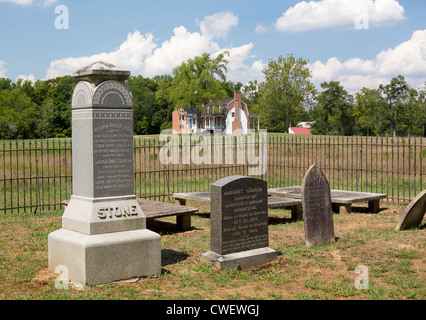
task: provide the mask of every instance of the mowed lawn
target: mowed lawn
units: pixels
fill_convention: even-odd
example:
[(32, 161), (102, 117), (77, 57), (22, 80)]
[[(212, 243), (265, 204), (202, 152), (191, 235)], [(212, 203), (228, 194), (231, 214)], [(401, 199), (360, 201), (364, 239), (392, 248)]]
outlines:
[[(290, 210), (269, 210), (269, 227), (270, 247), (279, 252), (278, 258), (272, 262), (252, 269), (220, 271), (201, 259), (201, 255), (209, 250), (210, 230), (209, 206), (190, 201), (188, 205), (199, 207), (200, 213), (193, 216), (191, 230), (184, 232), (176, 231), (174, 218), (166, 218), (148, 222), (148, 228), (162, 235), (162, 274), (155, 278), (133, 279), (133, 281), (82, 288), (71, 285), (66, 289), (56, 289), (55, 284), (56, 275), (47, 270), (48, 260), (47, 238), (49, 233), (61, 228), (62, 210), (37, 215), (29, 214), (0, 215), (0, 299), (82, 299), (135, 300), (142, 299), (193, 300), (228, 299), (245, 300), (255, 299), (280, 300), (338, 300), (342, 299), (381, 300), (424, 300), (426, 296), (426, 239), (425, 219), (420, 228), (403, 231), (395, 231), (395, 227), (405, 207), (389, 203), (382, 203), (379, 214), (369, 214), (367, 205), (357, 205), (352, 214), (333, 215), (337, 240), (334, 244), (309, 248), (305, 246), (303, 222), (290, 222)], [(365, 266), (368, 271), (368, 289), (357, 289), (355, 284), (360, 274), (354, 273), (358, 266)]]

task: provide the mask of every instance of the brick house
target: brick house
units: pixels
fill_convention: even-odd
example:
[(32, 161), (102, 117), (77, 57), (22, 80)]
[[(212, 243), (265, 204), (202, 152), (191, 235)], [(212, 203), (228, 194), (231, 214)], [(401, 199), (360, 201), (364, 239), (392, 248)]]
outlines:
[(176, 109), (173, 113), (173, 129), (177, 133), (217, 133), (229, 135), (247, 135), (249, 128), (255, 128), (255, 121), (257, 118), (257, 130), (259, 130), (259, 116), (249, 114), (248, 106), (241, 100), (241, 92), (238, 91), (234, 93), (234, 98), (222, 99), (218, 107), (212, 99), (208, 104), (204, 105), (200, 112), (197, 108), (193, 108), (186, 110), (182, 108)]

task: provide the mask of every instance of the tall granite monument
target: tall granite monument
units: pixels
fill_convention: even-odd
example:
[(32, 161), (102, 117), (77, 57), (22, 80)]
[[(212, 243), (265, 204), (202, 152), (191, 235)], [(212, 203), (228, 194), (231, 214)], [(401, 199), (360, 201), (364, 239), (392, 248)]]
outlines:
[(50, 234), (48, 239), (49, 259), (49, 269), (54, 270), (58, 265), (68, 268), (69, 280), (85, 285), (93, 285), (159, 274), (161, 270), (161, 239), (159, 235), (146, 229), (146, 219), (134, 195), (133, 148), (133, 105), (131, 93), (124, 81), (131, 75), (129, 71), (118, 70), (115, 66), (102, 62), (98, 62), (76, 72), (73, 76), (80, 81), (75, 88), (72, 99), (73, 182), (72, 196), (63, 216), (61, 229)]

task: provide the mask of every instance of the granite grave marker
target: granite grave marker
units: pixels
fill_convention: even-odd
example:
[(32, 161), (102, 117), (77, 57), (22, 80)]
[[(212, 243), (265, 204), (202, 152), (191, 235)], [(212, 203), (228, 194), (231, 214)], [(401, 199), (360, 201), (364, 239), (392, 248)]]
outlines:
[(130, 72), (116, 69), (112, 64), (97, 62), (73, 74), (79, 81), (74, 90), (72, 101), (73, 180), (72, 196), (62, 218), (62, 229), (49, 234), (49, 269), (53, 270), (60, 265), (68, 268), (69, 280), (84, 285), (93, 285), (134, 278), (159, 274), (161, 270), (161, 237), (146, 228), (146, 219), (137, 201), (134, 191), (133, 154), (133, 105), (131, 93), (124, 81), (130, 76)]
[(214, 261), (221, 270), (238, 267), (241, 269), (252, 267), (272, 261), (276, 258), (276, 252), (269, 247), (268, 220), (268, 207), (267, 182), (263, 180), (241, 176), (230, 176), (217, 181), (211, 185), (211, 232), (210, 251), (203, 254), (203, 258), (210, 261)]
[(321, 170), (315, 165), (314, 165), (309, 168), (303, 179), (302, 186), (302, 202), (305, 237), (305, 241), (307, 246), (327, 244), (335, 241), (334, 225), (333, 220), (331, 197), (329, 184), (327, 179)]

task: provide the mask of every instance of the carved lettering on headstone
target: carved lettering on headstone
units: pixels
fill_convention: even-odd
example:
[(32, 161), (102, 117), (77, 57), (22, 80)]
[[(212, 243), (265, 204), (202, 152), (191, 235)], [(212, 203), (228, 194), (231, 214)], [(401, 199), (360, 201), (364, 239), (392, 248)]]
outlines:
[(216, 182), (211, 185), (211, 233), (210, 252), (203, 255), (206, 259), (213, 260), (217, 260), (222, 263), (221, 268), (225, 267), (228, 257), (235, 253), (246, 253), (240, 260), (229, 257), (230, 267), (241, 266), (252, 266), (271, 261), (276, 258), (276, 252), (269, 248), (268, 221), (268, 207), (267, 182), (259, 179), (251, 178), (240, 176), (235, 176), (222, 179)]

